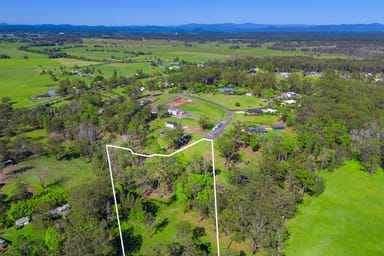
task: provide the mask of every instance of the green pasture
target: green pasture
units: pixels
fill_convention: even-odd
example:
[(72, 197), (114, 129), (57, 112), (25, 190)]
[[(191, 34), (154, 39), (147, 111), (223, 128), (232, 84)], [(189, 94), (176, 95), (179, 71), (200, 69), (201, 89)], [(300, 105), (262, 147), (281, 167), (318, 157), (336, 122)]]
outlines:
[(361, 165), (355, 161), (351, 161), (331, 173), (323, 171), (321, 174), (325, 181), (325, 192), (318, 197), (308, 197), (304, 200), (304, 204), (299, 207), (296, 217), (288, 222), (290, 237), (286, 251), (286, 255), (316, 256), (329, 255), (383, 255), (384, 249), (384, 243), (383, 239), (384, 231), (384, 171), (380, 170), (372, 176), (362, 170)]
[(6, 235), (2, 235), (2, 237), (8, 240), (13, 241), (19, 236), (24, 235), (28, 237), (30, 237), (34, 239), (43, 239), (45, 238), (45, 234), (37, 227), (35, 225), (32, 220), (32, 222), (31, 223), (17, 230), (13, 227), (6, 229), (2, 230), (2, 232)]
[(192, 102), (184, 105), (178, 108), (186, 112), (194, 114), (198, 116), (208, 116), (209, 119), (213, 121), (216, 120), (226, 120), (227, 116), (226, 117), (226, 112), (222, 109), (215, 106), (209, 103), (193, 98), (192, 97)]
[(97, 69), (99, 69), (103, 72), (103, 76), (107, 78), (111, 77), (116, 70), (117, 75), (120, 76), (120, 75), (125, 76), (132, 76), (136, 74), (137, 70), (141, 70), (146, 74), (151, 74), (157, 72), (162, 69), (156, 67), (152, 67), (149, 62), (146, 62), (142, 63), (116, 63), (100, 64), (93, 66)]
[[(154, 61), (159, 58), (167, 64), (176, 59), (194, 62), (203, 62), (216, 59), (224, 59), (236, 56), (290, 56), (305, 55), (300, 51), (287, 51), (271, 50), (267, 49), (268, 44), (264, 44), (260, 47), (249, 47), (245, 44), (241, 44), (239, 49), (229, 49), (232, 44), (224, 43), (226, 44), (214, 42), (202, 43), (191, 42), (187, 47), (183, 42), (160, 40), (144, 40), (140, 41), (108, 39), (83, 39), (83, 47), (73, 47), (69, 44), (65, 44), (62, 48), (62, 51), (77, 58), (84, 58), (91, 59), (95, 61), (99, 61), (119, 59), (129, 60), (139, 62), (150, 61)], [(39, 50), (48, 49), (54, 47), (33, 47), (30, 49)], [(145, 55), (135, 55), (131, 52), (140, 52), (148, 53)]]
[(27, 58), (30, 59), (42, 59), (47, 58), (47, 56), (42, 54), (35, 53), (18, 50), (19, 47), (27, 45), (24, 43), (8, 43), (0, 42), (0, 54), (5, 54), (11, 57), (11, 59), (23, 59)]
[[(91, 67), (102, 70), (104, 76), (108, 78), (116, 71), (118, 75), (131, 76), (139, 69), (148, 74), (160, 72), (164, 70), (149, 64), (160, 59), (166, 67), (175, 65), (172, 61), (176, 59), (199, 63), (211, 60), (230, 58), (234, 56), (286, 56), (303, 55), (298, 51), (279, 51), (266, 49), (268, 45), (264, 44), (260, 47), (249, 47), (242, 43), (240, 49), (230, 49), (231, 44), (224, 44), (215, 42), (201, 43), (192, 42), (191, 46), (187, 46), (182, 42), (162, 40), (144, 40), (140, 41), (107, 39), (83, 39), (83, 47), (76, 47), (72, 44), (65, 44), (59, 47), (74, 58), (67, 58), (49, 59), (48, 55), (17, 50), (24, 43), (0, 43), (0, 53), (10, 55), (11, 59), (0, 59), (0, 81), (1, 97), (9, 97), (13, 99), (16, 107), (29, 106), (40, 102), (32, 102), (28, 98), (41, 94), (45, 94), (48, 90), (57, 88), (57, 82), (53, 81), (50, 75), (40, 75), (41, 70), (52, 71), (58, 79), (62, 79), (62, 70), (71, 71), (75, 66), (84, 67)], [(214, 95), (207, 95), (206, 97), (232, 109), (236, 108), (234, 103), (239, 102), (240, 108), (259, 107), (262, 103), (252, 97), (224, 95), (220, 96)], [(29, 49), (43, 51), (45, 49), (55, 48), (59, 46), (34, 46)], [(135, 55), (131, 52), (139, 52), (152, 53), (149, 55)], [(132, 63), (121, 63), (121, 61), (129, 61)], [(99, 45), (103, 47), (94, 47)]]
[(277, 123), (280, 118), (280, 115), (276, 114), (256, 114), (238, 113), (234, 113), (233, 116), (233, 120), (232, 124), (234, 124), (237, 122), (243, 122), (249, 125), (264, 125), (271, 126)]
[(57, 161), (53, 158), (42, 157), (34, 159), (30, 159), (16, 165), (14, 170), (18, 172), (15, 176), (7, 180), (7, 184), (2, 189), (2, 193), (9, 195), (13, 195), (17, 183), (24, 183), (31, 187), (37, 194), (42, 191), (39, 179), (41, 176), (45, 177), (48, 185), (59, 185), (68, 189), (84, 184), (93, 179), (94, 175), (91, 164), (86, 162), (84, 159), (77, 159)]
[(88, 61), (76, 59), (64, 58), (56, 58), (58, 59), (54, 59), (57, 63), (68, 68), (75, 68), (73, 67), (77, 65), (77, 66), (82, 67), (96, 65), (101, 64), (101, 62)]
[(16, 107), (32, 105), (35, 102), (30, 101), (29, 98), (36, 95), (48, 93), (48, 90), (55, 89), (54, 83), (49, 75), (40, 75), (41, 65), (47, 66), (54, 65), (54, 61), (47, 59), (6, 59), (4, 60), (0, 60), (0, 88), (1, 90), (0, 97), (8, 97), (15, 101), (15, 105)]
[[(262, 99), (254, 97), (255, 96), (235, 95), (213, 94), (203, 94), (198, 97), (203, 98), (211, 101), (221, 105), (229, 109), (233, 109), (234, 110), (239, 109), (258, 108), (265, 107), (268, 102)], [(240, 107), (236, 107), (236, 103), (240, 103)]]
[[(222, 109), (212, 104), (195, 98), (191, 98), (187, 96), (182, 97), (187, 100), (189, 99), (192, 101), (190, 102), (179, 107), (177, 107), (183, 111), (199, 116), (197, 117), (204, 116), (208, 116), (209, 119), (214, 122), (221, 120), (226, 120), (226, 112)], [(157, 105), (166, 104), (170, 103), (178, 98), (179, 96), (175, 94), (174, 95), (170, 94), (166, 94), (164, 95), (156, 96), (156, 101), (152, 104)], [(179, 120), (181, 119), (178, 119), (175, 121)]]

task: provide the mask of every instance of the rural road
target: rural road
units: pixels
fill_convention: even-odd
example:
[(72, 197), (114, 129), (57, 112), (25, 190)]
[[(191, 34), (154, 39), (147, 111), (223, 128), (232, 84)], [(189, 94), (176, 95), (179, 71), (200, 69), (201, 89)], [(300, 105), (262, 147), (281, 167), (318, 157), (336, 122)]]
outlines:
[[(176, 97), (185, 97), (194, 98), (208, 103), (222, 109), (226, 112), (227, 116), (227, 118), (225, 121), (221, 122), (222, 124), (219, 128), (205, 135), (205, 138), (210, 139), (215, 139), (217, 138), (224, 132), (226, 127), (232, 122), (233, 118), (233, 113), (241, 110), (232, 110), (225, 107), (215, 102), (189, 94), (164, 94), (160, 93), (153, 96), (166, 95), (173, 95)], [(244, 109), (240, 111), (246, 111), (250, 109), (248, 109)]]
[(193, 98), (206, 102), (224, 110), (226, 112), (227, 116), (227, 118), (222, 124), (219, 128), (214, 131), (205, 135), (205, 138), (210, 139), (215, 139), (221, 135), (224, 131), (226, 126), (227, 126), (232, 122), (233, 116), (233, 111), (219, 104), (209, 100), (201, 98), (197, 96), (186, 94), (179, 94), (178, 96), (182, 97), (186, 96), (187, 97)]

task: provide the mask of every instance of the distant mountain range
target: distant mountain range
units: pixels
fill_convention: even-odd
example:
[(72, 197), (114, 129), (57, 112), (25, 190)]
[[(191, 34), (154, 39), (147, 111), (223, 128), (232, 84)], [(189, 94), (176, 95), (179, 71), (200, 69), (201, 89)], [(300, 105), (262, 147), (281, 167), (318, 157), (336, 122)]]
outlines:
[(98, 26), (76, 25), (54, 25), (50, 24), (34, 25), (13, 25), (5, 23), (0, 23), (0, 32), (13, 31), (34, 31), (79, 32), (83, 31), (106, 32), (116, 32), (149, 33), (308, 33), (306, 32), (315, 33), (384, 33), (384, 24), (375, 23), (369, 24), (351, 24), (329, 25), (311, 25), (293, 24), (283, 25), (261, 24), (248, 23), (238, 24), (229, 23), (217, 24), (188, 24), (173, 26), (138, 25), (120, 26)]

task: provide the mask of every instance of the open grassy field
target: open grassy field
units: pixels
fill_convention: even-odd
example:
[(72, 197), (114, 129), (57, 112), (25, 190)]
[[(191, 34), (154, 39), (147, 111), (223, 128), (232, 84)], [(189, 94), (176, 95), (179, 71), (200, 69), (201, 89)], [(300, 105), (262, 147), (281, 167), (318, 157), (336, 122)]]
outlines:
[(384, 231), (384, 172), (380, 169), (375, 175), (371, 176), (367, 173), (362, 171), (360, 165), (356, 162), (352, 161), (339, 168), (333, 173), (324, 172), (320, 175), (325, 179), (325, 192), (317, 198), (306, 198), (304, 205), (300, 206), (296, 217), (288, 222), (289, 230), (291, 234), (286, 251), (286, 255), (312, 255), (383, 255), (384, 249), (384, 243), (383, 239)]
[(133, 76), (139, 69), (143, 71), (143, 72), (147, 74), (151, 74), (159, 71), (161, 69), (157, 67), (152, 67), (149, 62), (144, 62), (142, 63), (112, 63), (95, 65), (95, 68), (99, 69), (103, 72), (103, 76), (107, 77), (111, 77), (114, 72), (116, 71), (118, 75), (127, 76)]
[(254, 114), (256, 115), (250, 114), (238, 113), (234, 113), (233, 116), (233, 120), (232, 125), (237, 122), (243, 122), (247, 124), (248, 125), (264, 125), (271, 126), (277, 123), (280, 118), (280, 115), (274, 114)]
[(31, 237), (35, 239), (44, 239), (45, 235), (44, 232), (37, 227), (35, 225), (32, 221), (31, 223), (27, 225), (22, 228), (17, 230), (13, 227), (6, 229), (2, 230), (3, 233), (4, 231), (4, 235), (2, 235), (2, 237), (10, 241), (14, 241), (16, 237), (23, 235), (28, 236), (26, 237)]
[[(176, 108), (186, 112), (193, 114), (197, 116), (197, 118), (201, 116), (208, 116), (209, 119), (214, 122), (221, 120), (226, 120), (227, 116), (226, 112), (222, 109), (212, 104), (195, 98), (191, 98), (186, 95), (183, 99), (192, 101)], [(155, 105), (168, 104), (174, 101), (179, 97), (175, 94), (176, 95), (168, 94), (157, 96), (156, 97), (157, 100), (153, 103)], [(177, 120), (182, 120), (181, 118)]]
[(8, 59), (4, 60), (0, 60), (0, 91), (1, 89), (0, 97), (9, 97), (16, 102), (15, 107), (31, 105), (34, 104), (29, 98), (36, 95), (48, 93), (48, 90), (57, 88), (53, 84), (53, 82), (49, 75), (39, 75), (39, 65), (49, 66), (56, 64), (52, 60), (46, 59)]
[(179, 108), (184, 111), (190, 113), (194, 114), (198, 116), (208, 116), (210, 120), (224, 120), (228, 117), (226, 117), (226, 113), (224, 110), (217, 107), (209, 103), (193, 98), (191, 103), (189, 103), (180, 107)]
[[(123, 59), (128, 60), (133, 60), (137, 62), (149, 61), (153, 61), (159, 58), (167, 64), (177, 58), (180, 60), (195, 62), (203, 62), (216, 59), (224, 59), (236, 56), (290, 56), (305, 55), (300, 51), (283, 51), (267, 49), (268, 44), (264, 44), (259, 47), (250, 47), (245, 44), (241, 44), (239, 49), (230, 49), (231, 44), (227, 43), (210, 42), (206, 43), (198, 43), (192, 42), (187, 45), (183, 42), (160, 40), (144, 40), (140, 41), (108, 39), (84, 39), (81, 47), (73, 47), (69, 44), (65, 44), (62, 51), (72, 56), (80, 58), (88, 58), (97, 61)], [(30, 49), (38, 50), (53, 48), (53, 47), (34, 47)], [(140, 52), (145, 54), (134, 54), (134, 52)]]
[(18, 49), (21, 46), (27, 45), (24, 43), (8, 43), (0, 42), (0, 54), (5, 54), (11, 57), (11, 59), (26, 59), (24, 58), (33, 59), (39, 59), (46, 58), (46, 56), (41, 54), (29, 52), (22, 51)]
[(85, 184), (95, 176), (90, 163), (88, 163), (83, 159), (78, 159), (57, 161), (52, 158), (43, 157), (36, 159), (30, 159), (21, 163), (16, 165), (15, 169), (18, 173), (6, 182), (8, 183), (3, 187), (1, 192), (8, 195), (13, 195), (17, 183), (25, 183), (33, 189), (37, 193), (41, 192), (42, 190), (39, 179), (40, 176), (45, 176), (47, 181), (47, 185), (59, 185), (69, 189), (82, 184)]
[[(39, 73), (42, 71), (50, 69), (53, 70), (58, 69), (62, 66), (68, 67), (76, 65), (83, 66), (94, 64), (94, 63), (70, 59), (49, 59), (47, 55), (27, 52), (19, 50), (17, 49), (24, 44), (18, 43), (0, 43), (0, 54), (6, 54), (12, 57), (9, 59), (0, 59), (0, 97), (9, 97), (15, 101), (14, 107), (22, 107), (32, 105), (42, 101), (34, 102), (28, 98), (38, 95), (48, 93), (48, 90), (56, 89), (57, 85), (48, 74), (43, 75)], [(29, 58), (24, 58), (26, 56)]]
[(101, 64), (101, 62), (97, 62), (81, 60), (77, 59), (63, 58), (58, 58), (54, 60), (59, 64), (66, 67), (71, 68), (75, 66), (76, 65), (80, 67), (95, 65)]
[[(199, 97), (212, 101), (221, 105), (229, 109), (234, 109), (234, 110), (238, 109), (259, 108), (266, 106), (267, 102), (267, 101), (257, 98), (253, 96), (237, 95), (233, 95), (213, 94), (206, 94), (202, 95), (199, 95)], [(240, 107), (236, 107), (236, 103), (240, 103)]]

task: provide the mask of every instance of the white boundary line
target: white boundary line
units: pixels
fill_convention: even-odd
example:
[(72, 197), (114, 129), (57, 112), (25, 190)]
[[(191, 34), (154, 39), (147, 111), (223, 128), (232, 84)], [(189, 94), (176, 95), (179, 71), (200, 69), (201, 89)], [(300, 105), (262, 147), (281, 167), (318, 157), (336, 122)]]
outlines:
[(107, 157), (113, 193), (116, 213), (118, 224), (119, 232), (121, 243), (122, 248), (123, 256), (125, 256), (125, 250), (123, 240), (118, 208), (112, 172), (112, 169), (109, 152), (109, 148), (114, 148), (129, 151), (134, 155), (148, 158), (157, 157), (170, 157), (187, 149), (203, 141), (211, 142), (212, 160), (212, 169), (214, 185), (214, 195), (215, 217), (216, 238), (217, 246), (217, 255), (220, 256), (220, 247), (219, 238), (218, 219), (217, 202), (216, 183), (215, 159), (214, 154), (214, 144), (212, 139), (203, 138), (199, 140), (168, 155), (164, 154), (152, 154), (148, 155), (146, 154), (136, 153), (131, 149), (129, 148), (112, 145), (107, 144), (106, 147)]

